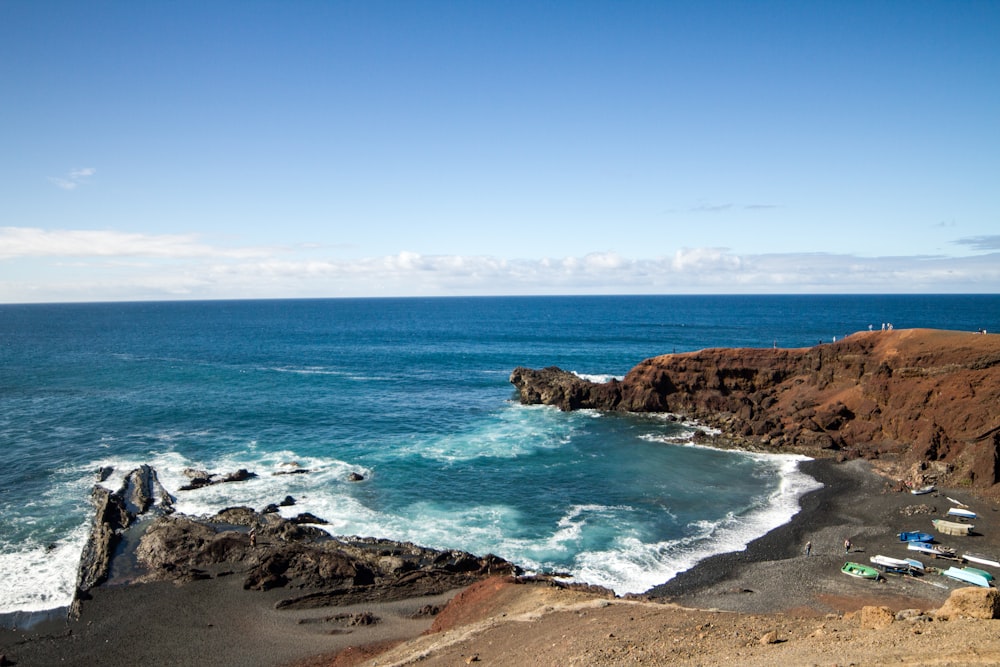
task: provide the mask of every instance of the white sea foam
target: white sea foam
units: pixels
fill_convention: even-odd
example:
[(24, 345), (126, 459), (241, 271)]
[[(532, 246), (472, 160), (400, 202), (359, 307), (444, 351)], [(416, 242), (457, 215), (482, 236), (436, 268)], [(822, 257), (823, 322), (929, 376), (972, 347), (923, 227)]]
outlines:
[(690, 535), (680, 540), (663, 542), (644, 542), (635, 536), (624, 534), (616, 540), (614, 549), (582, 552), (576, 557), (573, 578), (578, 581), (605, 586), (620, 594), (644, 592), (695, 566), (700, 561), (717, 554), (742, 550), (752, 541), (789, 521), (799, 510), (799, 499), (808, 492), (820, 488), (821, 484), (798, 469), (798, 463), (808, 458), (792, 455), (748, 454), (752, 458), (766, 459), (778, 466), (780, 483), (763, 506), (743, 516), (728, 515), (719, 522), (698, 521), (689, 528), (694, 529)]
[(698, 429), (680, 428), (682, 429), (668, 435), (660, 434), (644, 434), (639, 436), (640, 439), (649, 442), (653, 442), (677, 445), (678, 444), (685, 444), (692, 443), (695, 436), (698, 432)]
[(343, 378), (348, 380), (361, 382), (376, 381), (386, 381), (392, 379), (385, 376), (373, 376), (355, 373), (333, 368), (321, 366), (315, 366), (293, 367), (288, 366), (272, 367), (269, 366), (259, 369), (263, 371), (308, 376), (314, 375), (321, 376), (331, 376)]
[[(542, 449), (556, 449), (566, 445), (574, 435), (573, 417), (548, 406), (525, 406), (513, 404), (498, 412), (495, 419), (489, 420), (479, 428), (466, 432), (428, 438), (402, 448), (402, 454), (417, 454), (423, 457), (446, 462), (465, 461), (483, 457), (500, 458), (514, 458)], [(590, 416), (584, 410), (573, 415)]]
[(587, 381), (602, 384), (614, 380), (622, 381), (625, 377), (608, 374), (588, 374), (575, 371), (571, 371), (573, 375)]
[[(114, 469), (100, 484), (110, 490), (119, 490), (127, 473), (145, 463), (155, 468), (164, 487), (176, 497), (176, 511), (195, 516), (211, 515), (228, 506), (245, 505), (260, 509), (291, 494), (297, 501), (294, 506), (281, 508), (284, 515), (289, 516), (306, 511), (331, 519), (333, 528), (377, 523), (377, 516), (350, 497), (348, 475), (355, 471), (370, 479), (375, 474), (372, 469), (331, 458), (304, 457), (290, 451), (256, 453), (251, 445), (250, 451), (206, 461), (193, 461), (175, 452), (150, 453), (147, 457), (109, 457), (84, 466), (66, 467), (55, 471), (64, 481), (53, 486), (25, 507), (39, 504), (38, 514), (45, 515), (66, 511), (51, 509), (69, 503), (79, 515), (79, 521), (69, 534), (49, 544), (30, 540), (13, 544), (0, 538), (0, 613), (47, 610), (68, 605), (72, 600), (80, 555), (89, 534), (91, 510), (87, 500), (98, 469), (107, 466)], [(225, 474), (244, 467), (258, 475), (244, 482), (220, 484), (183, 492), (177, 490), (191, 480), (183, 473), (187, 467)], [(162, 442), (189, 434), (163, 433), (155, 438)], [(308, 474), (273, 474), (297, 469), (309, 470)], [(24, 517), (25, 525), (35, 525), (36, 519)]]
[[(244, 454), (223, 456), (212, 462), (207, 472), (227, 474), (242, 468), (254, 472), (256, 476), (241, 482), (218, 484), (181, 492), (176, 491), (191, 481), (184, 469), (206, 467), (174, 455), (168, 455), (153, 463), (165, 488), (176, 496), (176, 511), (196, 516), (212, 515), (224, 507), (240, 505), (249, 506), (259, 510), (290, 495), (296, 499), (296, 505), (285, 509), (286, 513), (296, 514), (303, 511), (311, 511), (322, 516), (311, 507), (318, 497), (328, 496), (339, 497), (338, 489), (346, 489), (349, 484), (348, 477), (353, 471), (367, 478), (373, 477), (374, 471), (366, 467), (351, 464), (341, 460), (298, 455), (294, 452), (285, 450), (248, 456)], [(309, 471), (303, 474), (294, 474), (295, 470)]]
[(44, 611), (70, 605), (76, 584), (76, 573), (81, 552), (88, 535), (89, 527), (84, 522), (64, 538), (52, 544), (40, 544), (34, 541), (0, 545), (0, 613)]
[[(798, 499), (819, 484), (797, 469), (802, 457), (731, 453), (766, 460), (778, 482), (775, 491), (748, 515), (726, 517), (716, 522), (700, 521), (688, 526), (688, 537), (673, 541), (651, 541), (628, 528), (629, 506), (580, 503), (568, 507), (548, 534), (527, 536), (524, 530), (525, 519), (516, 508), (495, 504), (457, 507), (452, 503), (421, 502), (407, 507), (385, 510), (374, 503), (365, 486), (346, 481), (352, 471), (377, 480), (377, 470), (330, 457), (302, 456), (291, 449), (267, 453), (252, 443), (244, 451), (197, 462), (171, 450), (145, 456), (109, 458), (59, 472), (69, 481), (40, 501), (50, 505), (59, 495), (85, 500), (97, 467), (111, 465), (115, 471), (103, 484), (110, 489), (118, 489), (126, 472), (146, 462), (156, 468), (165, 487), (177, 497), (177, 511), (192, 515), (210, 515), (227, 506), (246, 505), (259, 509), (290, 494), (297, 504), (279, 509), (285, 517), (308, 511), (331, 522), (324, 528), (334, 535), (362, 535), (409, 541), (437, 548), (457, 548), (477, 553), (496, 553), (531, 570), (570, 571), (575, 580), (605, 586), (620, 594), (642, 592), (669, 579), (713, 554), (742, 549), (751, 541), (787, 521), (799, 510)], [(79, 526), (51, 547), (45, 544), (4, 545), (0, 559), (0, 611), (35, 611), (67, 605), (71, 601), (79, 555), (86, 538), (90, 513), (81, 509)], [(439, 439), (431, 456), (456, 459), (484, 456), (516, 456), (519, 448), (562, 447), (578, 423), (597, 415), (518, 407), (478, 433)], [(181, 492), (177, 490), (189, 481), (183, 470), (194, 467), (215, 473), (228, 473), (243, 467), (258, 474), (254, 479)], [(597, 535), (606, 547), (589, 551), (585, 544)], [(309, 470), (309, 474), (274, 474), (298, 469)], [(160, 441), (182, 434), (161, 434)]]
[(549, 537), (542, 542), (540, 546), (543, 551), (555, 551), (564, 552), (569, 551), (571, 547), (578, 546), (586, 528), (595, 520), (614, 523), (621, 514), (629, 511), (633, 508), (625, 506), (613, 506), (594, 504), (571, 505), (567, 514), (560, 518), (557, 524), (557, 530)]

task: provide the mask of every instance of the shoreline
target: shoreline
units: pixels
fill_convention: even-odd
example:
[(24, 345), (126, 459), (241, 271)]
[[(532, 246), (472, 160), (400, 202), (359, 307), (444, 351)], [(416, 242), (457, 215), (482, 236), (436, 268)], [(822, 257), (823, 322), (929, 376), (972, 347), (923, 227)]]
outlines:
[[(430, 627), (433, 616), (413, 617), (427, 605), (443, 607), (459, 590), (429, 599), (411, 599), (390, 603), (379, 602), (290, 613), (274, 609), (274, 602), (288, 591), (243, 591), (236, 576), (176, 584), (164, 582), (98, 587), (92, 591), (93, 598), (84, 602), (80, 621), (49, 619), (19, 630), (0, 629), (0, 652), (23, 665), (52, 663), (84, 664), (100, 655), (102, 664), (128, 664), (140, 657), (157, 662), (183, 662), (193, 656), (212, 656), (215, 664), (278, 665), (355, 646), (399, 642), (414, 638)], [(861, 582), (841, 575), (839, 569), (845, 559), (866, 562), (874, 554), (898, 555), (906, 553), (896, 534), (903, 530), (929, 530), (930, 516), (943, 514), (951, 505), (943, 495), (919, 496), (889, 490), (892, 483), (861, 460), (844, 463), (815, 459), (801, 462), (800, 469), (824, 485), (800, 498), (800, 510), (791, 520), (750, 543), (744, 550), (713, 556), (642, 595), (627, 595), (620, 601), (651, 601), (667, 610), (674, 604), (693, 609), (810, 616), (849, 612), (873, 603), (898, 608), (939, 608), (955, 585), (930, 584), (895, 577), (884, 583)], [(971, 550), (1000, 554), (997, 507), (981, 513), (975, 536), (958, 539)], [(328, 620), (332, 615), (370, 612), (383, 621), (369, 627), (347, 627)], [(973, 500), (960, 491), (947, 492), (982, 508), (986, 502)], [(849, 555), (842, 550), (845, 536), (856, 544)], [(904, 510), (923, 507), (929, 514), (906, 515)], [(812, 555), (806, 557), (802, 548), (806, 541), (812, 541)]]
[[(892, 490), (892, 481), (874, 471), (863, 459), (840, 463), (822, 458), (802, 462), (801, 469), (824, 485), (800, 498), (800, 510), (790, 521), (748, 544), (745, 550), (720, 554), (701, 561), (697, 566), (652, 589), (643, 597), (699, 608), (754, 613), (790, 613), (813, 615), (850, 612), (874, 601), (898, 610), (908, 606), (930, 608), (938, 607), (957, 586), (931, 574), (918, 578), (892, 576), (876, 586), (859, 586), (859, 582), (839, 573), (845, 560), (868, 564), (870, 557), (880, 554), (900, 558), (916, 556), (926, 565), (944, 564), (921, 554), (909, 553), (897, 533), (913, 530), (934, 533), (929, 519), (943, 515), (952, 505), (940, 491), (923, 497)], [(972, 551), (1000, 553), (997, 508), (991, 505), (989, 511), (979, 513), (975, 535), (965, 538), (941, 537), (939, 541)], [(949, 489), (948, 494), (981, 508), (987, 504), (963, 491)], [(852, 541), (850, 553), (844, 551), (844, 539)], [(805, 555), (805, 543), (812, 542), (811, 555)]]
[(748, 543), (744, 550), (716, 554), (701, 561), (689, 570), (677, 574), (669, 581), (654, 587), (644, 594), (649, 597), (674, 599), (694, 594), (732, 577), (734, 572), (751, 563), (785, 560), (797, 556), (819, 526), (824, 525), (836, 525), (836, 521), (826, 511), (837, 498), (852, 490), (859, 480), (852, 478), (834, 467), (849, 464), (837, 463), (822, 459), (812, 459), (799, 462), (799, 470), (821, 483), (822, 487), (808, 492), (799, 498), (799, 511), (787, 522)]

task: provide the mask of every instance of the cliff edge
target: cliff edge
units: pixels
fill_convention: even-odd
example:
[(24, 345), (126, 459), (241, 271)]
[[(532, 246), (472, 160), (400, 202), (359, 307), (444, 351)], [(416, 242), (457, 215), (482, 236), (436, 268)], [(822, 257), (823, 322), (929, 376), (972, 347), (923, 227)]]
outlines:
[(670, 413), (720, 428), (728, 439), (742, 445), (814, 455), (882, 460), (914, 484), (929, 480), (974, 488), (983, 495), (1000, 497), (1000, 336), (926, 329), (859, 332), (834, 343), (799, 349), (721, 348), (654, 357), (641, 362), (620, 381), (593, 383), (554, 367), (538, 370), (516, 368), (510, 378), (524, 404), (550, 404), (564, 410), (585, 409)]

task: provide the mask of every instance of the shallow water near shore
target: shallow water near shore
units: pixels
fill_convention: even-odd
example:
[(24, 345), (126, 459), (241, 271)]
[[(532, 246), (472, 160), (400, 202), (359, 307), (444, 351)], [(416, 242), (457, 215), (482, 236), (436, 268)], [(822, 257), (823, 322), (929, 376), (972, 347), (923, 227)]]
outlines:
[[(657, 354), (724, 346), (803, 347), (892, 321), (896, 327), (997, 329), (1000, 297), (992, 296), (827, 297), (574, 297), (286, 301), (0, 306), (0, 440), (6, 463), (0, 470), (0, 613), (49, 609), (69, 603), (90, 514), (89, 493), (101, 465), (116, 468), (105, 484), (116, 489), (122, 475), (143, 462), (155, 466), (181, 512), (204, 515), (235, 504), (261, 508), (291, 495), (297, 503), (282, 514), (308, 511), (329, 520), (334, 534), (370, 535), (502, 556), (532, 570), (556, 571), (621, 592), (642, 592), (714, 553), (736, 549), (790, 518), (814, 481), (798, 472), (795, 459), (724, 452), (689, 445), (693, 427), (656, 416), (573, 413), (515, 404), (507, 377), (514, 366), (557, 366), (596, 378), (622, 376), (640, 360)], [(223, 473), (246, 467), (258, 476), (243, 482), (179, 492), (188, 467)], [(363, 482), (348, 482), (351, 471), (364, 475)]]

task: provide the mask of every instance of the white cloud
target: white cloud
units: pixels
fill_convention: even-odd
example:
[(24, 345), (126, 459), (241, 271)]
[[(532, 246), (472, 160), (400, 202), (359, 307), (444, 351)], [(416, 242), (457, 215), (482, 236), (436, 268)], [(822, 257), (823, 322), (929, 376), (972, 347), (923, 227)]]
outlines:
[(254, 257), (270, 253), (266, 250), (249, 248), (235, 249), (221, 249), (200, 243), (196, 234), (173, 235), (167, 234), (154, 235), (104, 230), (47, 230), (23, 227), (1, 227), (0, 232), (0, 260), (22, 257), (150, 257), (173, 258), (208, 257)]
[(735, 270), (740, 267), (741, 261), (739, 257), (730, 253), (724, 248), (682, 248), (675, 253), (670, 263), (672, 270), (680, 273), (690, 271), (695, 272)]
[(683, 248), (668, 256), (656, 258), (628, 258), (613, 252), (595, 252), (580, 256), (509, 259), (487, 255), (426, 255), (410, 251), (385, 256), (351, 259), (315, 255), (315, 249), (224, 247), (209, 245), (194, 234), (156, 235), (93, 230), (48, 230), (7, 227), (0, 230), (0, 302), (309, 297), (537, 294), (861, 293), (1000, 292), (1000, 253), (963, 257), (863, 257), (822, 253), (738, 255), (725, 248)]
[(92, 167), (85, 167), (71, 170), (66, 177), (50, 177), (49, 180), (62, 189), (69, 190), (74, 190), (80, 185), (86, 183), (88, 178), (92, 176), (96, 173), (96, 169)]
[(622, 269), (627, 267), (629, 263), (616, 253), (611, 252), (605, 253), (590, 253), (583, 258), (585, 267), (589, 270), (602, 271)]

